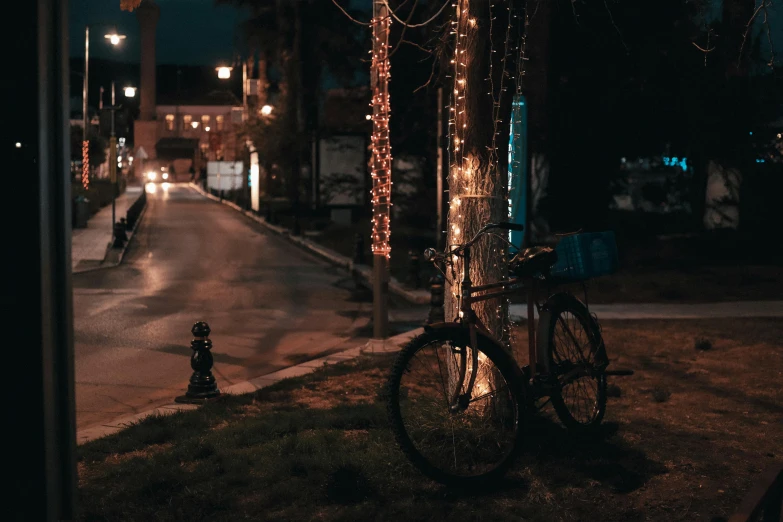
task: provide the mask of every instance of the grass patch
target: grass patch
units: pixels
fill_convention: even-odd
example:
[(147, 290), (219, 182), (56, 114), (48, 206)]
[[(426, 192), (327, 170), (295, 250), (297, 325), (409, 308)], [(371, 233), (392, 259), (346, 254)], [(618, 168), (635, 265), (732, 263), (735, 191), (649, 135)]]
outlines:
[(658, 386), (651, 391), (653, 400), (658, 403), (662, 403), (666, 402), (670, 399), (671, 395), (671, 391), (664, 387)]
[[(487, 491), (455, 492), (423, 478), (404, 458), (388, 430), (382, 390), (392, 357), (375, 355), (320, 369), (310, 375), (282, 381), (260, 391), (169, 416), (149, 418), (117, 434), (79, 446), (79, 503), (81, 520), (421, 520), (447, 518), (451, 520), (707, 520), (731, 515), (762, 469), (783, 456), (783, 391), (776, 385), (783, 375), (783, 321), (747, 320), (691, 321), (605, 322), (603, 332), (613, 366), (636, 369), (634, 377), (610, 378), (610, 386), (622, 384), (622, 394), (610, 399), (602, 436), (591, 440), (574, 439), (555, 421), (550, 407), (529, 422), (525, 453), (503, 482)], [(718, 349), (694, 352), (693, 339), (709, 337)], [(656, 386), (671, 393), (666, 403), (650, 400)], [(525, 347), (523, 329), (516, 332)]]
[(712, 343), (709, 339), (702, 337), (697, 337), (694, 342), (694, 346), (696, 350), (700, 351), (704, 351), (711, 350), (713, 346), (712, 347)]

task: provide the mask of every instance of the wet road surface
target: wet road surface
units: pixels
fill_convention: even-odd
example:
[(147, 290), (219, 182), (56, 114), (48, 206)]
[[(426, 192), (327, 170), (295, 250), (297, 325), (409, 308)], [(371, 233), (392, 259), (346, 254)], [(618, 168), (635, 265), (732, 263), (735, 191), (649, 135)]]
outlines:
[(214, 372), (220, 386), (226, 386), (331, 352), (354, 347), (368, 339), (371, 303), (365, 292), (359, 297), (349, 276), (282, 240), (235, 211), (206, 199), (185, 185), (156, 186), (153, 194), (148, 187), (148, 209), (120, 267), (74, 275), (77, 426), (78, 430), (168, 403), (185, 391), (190, 374), (190, 328), (195, 321), (206, 320), (212, 329)]

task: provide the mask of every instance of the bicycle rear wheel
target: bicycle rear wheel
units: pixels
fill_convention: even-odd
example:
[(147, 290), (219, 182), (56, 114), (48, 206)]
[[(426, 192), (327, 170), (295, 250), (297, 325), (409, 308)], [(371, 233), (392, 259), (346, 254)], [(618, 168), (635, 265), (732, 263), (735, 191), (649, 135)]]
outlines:
[(539, 342), (546, 353), (542, 354), (547, 362), (550, 378), (557, 385), (550, 395), (552, 404), (559, 419), (571, 431), (578, 434), (588, 434), (596, 430), (604, 417), (606, 408), (606, 378), (605, 371), (608, 361), (599, 327), (583, 303), (571, 294), (561, 293), (553, 296), (546, 302), (539, 326)]
[[(449, 485), (473, 485), (500, 477), (512, 463), (520, 444), (522, 394), (514, 363), (501, 348), (483, 336), (479, 336), (477, 376), (470, 401), (456, 408), (450, 403), (456, 389), (462, 394), (467, 392), (473, 356), (466, 328), (455, 327), (438, 329), (420, 335), (411, 341), (400, 353), (390, 374), (388, 411), (393, 432), (403, 451), (417, 468), (431, 478)], [(458, 370), (461, 357), (467, 358), (467, 371), (463, 382), (458, 382)]]

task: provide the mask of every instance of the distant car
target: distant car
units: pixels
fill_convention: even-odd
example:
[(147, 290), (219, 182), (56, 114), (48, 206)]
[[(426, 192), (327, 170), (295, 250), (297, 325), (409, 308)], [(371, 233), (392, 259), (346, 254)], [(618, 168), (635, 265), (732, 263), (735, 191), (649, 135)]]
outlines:
[(149, 182), (159, 183), (164, 182), (168, 182), (170, 176), (167, 170), (163, 170), (159, 171), (153, 170), (149, 170), (145, 175), (146, 181)]

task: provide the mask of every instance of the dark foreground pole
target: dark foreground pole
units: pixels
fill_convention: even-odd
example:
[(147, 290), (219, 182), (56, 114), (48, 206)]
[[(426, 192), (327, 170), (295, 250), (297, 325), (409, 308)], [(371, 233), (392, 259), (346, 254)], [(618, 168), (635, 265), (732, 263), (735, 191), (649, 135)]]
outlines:
[(7, 171), (15, 173), (20, 189), (14, 193), (14, 205), (4, 206), (2, 220), (10, 225), (4, 240), (3, 272), (6, 276), (0, 292), (0, 308), (5, 346), (4, 388), (13, 394), (5, 403), (10, 412), (5, 414), (6, 475), (12, 478), (3, 496), (2, 520), (47, 521), (71, 520), (75, 518), (75, 451), (73, 333), (71, 273), (71, 233), (68, 40), (67, 32), (69, 9), (67, 0), (31, 0), (15, 4), (14, 22), (8, 25), (7, 69), (14, 72), (13, 81), (6, 82), (8, 109), (14, 122), (5, 132), (2, 148)]

